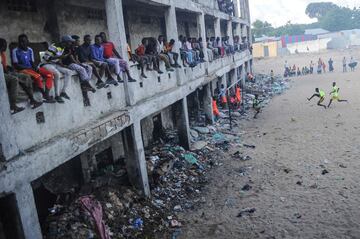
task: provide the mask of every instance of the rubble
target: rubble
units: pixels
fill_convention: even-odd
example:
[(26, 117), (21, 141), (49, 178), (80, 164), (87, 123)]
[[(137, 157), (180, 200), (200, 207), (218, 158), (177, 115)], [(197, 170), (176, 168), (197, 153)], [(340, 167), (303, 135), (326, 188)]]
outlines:
[[(221, 160), (225, 160), (223, 154), (233, 145), (252, 148), (257, 146), (240, 143), (242, 133), (230, 131), (230, 125), (236, 126), (239, 120), (248, 119), (252, 117), (242, 110), (231, 112), (230, 118), (228, 109), (221, 109), (221, 118), (212, 126), (206, 126), (204, 114), (200, 115), (194, 120), (190, 120), (191, 127), (190, 132), (192, 143), (192, 150), (186, 150), (180, 146), (176, 130), (166, 130), (166, 137), (159, 140), (145, 150), (147, 169), (151, 191), (151, 198), (144, 198), (139, 196), (127, 180), (127, 173), (124, 165), (109, 165), (93, 175), (91, 182), (76, 190), (71, 188), (67, 192), (72, 195), (67, 200), (56, 202), (49, 210), (49, 214), (42, 228), (44, 239), (67, 239), (118, 238), (134, 239), (151, 238), (176, 238), (180, 235), (183, 224), (179, 219), (177, 214), (184, 211), (193, 209), (207, 202), (203, 189), (208, 181), (208, 172), (214, 167), (222, 165)], [(260, 94), (267, 101), (272, 97), (288, 88), (287, 80), (277, 77), (272, 85), (270, 76), (256, 76), (257, 81), (247, 83), (244, 105), (246, 109), (250, 108), (255, 94)], [(238, 151), (230, 155), (230, 160), (238, 159), (248, 162), (253, 158)], [(86, 212), (80, 200), (85, 197), (97, 206)], [(234, 170), (240, 176), (246, 176), (252, 168), (250, 164)], [(253, 208), (245, 208), (239, 212), (238, 217), (252, 214), (257, 210)], [(247, 183), (241, 190), (248, 191), (253, 188)], [(227, 200), (226, 205), (231, 206), (231, 200)], [(54, 189), (54, 185), (46, 185), (50, 189)], [(287, 174), (292, 170), (284, 169)], [(97, 214), (92, 212), (96, 208)]]

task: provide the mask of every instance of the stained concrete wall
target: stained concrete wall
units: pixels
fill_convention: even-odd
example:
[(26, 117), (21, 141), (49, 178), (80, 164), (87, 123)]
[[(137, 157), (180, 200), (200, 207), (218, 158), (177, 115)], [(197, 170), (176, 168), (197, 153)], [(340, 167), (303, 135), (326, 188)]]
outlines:
[(188, 37), (193, 37), (197, 38), (200, 37), (197, 27), (197, 25), (196, 14), (191, 14), (179, 12), (178, 11), (176, 15), (177, 17), (177, 22), (178, 34), (181, 35)]
[[(91, 4), (89, 7), (71, 5), (65, 2), (61, 2), (57, 3), (59, 11), (58, 14), (58, 19), (60, 31), (60, 35), (77, 35), (81, 37), (81, 40), (84, 35), (89, 34), (93, 37), (101, 32), (107, 32), (106, 15), (104, 8), (104, 3), (101, 1), (97, 1), (102, 3), (103, 7), (99, 9), (93, 8)], [(89, 18), (88, 13), (92, 10), (96, 10), (102, 13), (102, 19), (95, 19)], [(71, 19), (71, 21), (68, 20)]]
[[(157, 39), (159, 35), (166, 35), (164, 12), (157, 12), (145, 11), (148, 9), (142, 9), (126, 8), (124, 15), (126, 25), (127, 33), (129, 37), (129, 42), (128, 42), (132, 49), (134, 51), (141, 42), (142, 39), (146, 37), (153, 37)], [(146, 19), (143, 18), (146, 17)]]

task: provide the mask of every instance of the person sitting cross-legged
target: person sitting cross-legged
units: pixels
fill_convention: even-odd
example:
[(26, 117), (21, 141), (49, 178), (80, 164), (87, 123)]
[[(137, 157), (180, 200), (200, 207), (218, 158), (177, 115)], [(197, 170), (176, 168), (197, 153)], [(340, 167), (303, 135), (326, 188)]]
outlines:
[(108, 41), (106, 35), (103, 31), (102, 33), (101, 31), (100, 36), (102, 40), (102, 45), (104, 50), (103, 53), (103, 58), (104, 56), (106, 62), (115, 67), (115, 72), (116, 76), (117, 74), (118, 82), (122, 83), (123, 81), (120, 76), (120, 74), (123, 70), (127, 75), (129, 83), (130, 82), (136, 82), (136, 80), (132, 78), (130, 74), (129, 69), (127, 62), (123, 59), (122, 58), (116, 49), (114, 44), (113, 43), (113, 42)]
[[(102, 40), (102, 39), (100, 35), (96, 35), (95, 38), (95, 42), (92, 46), (91, 44), (91, 58), (92, 60), (97, 66), (106, 65), (106, 69), (109, 69), (110, 65), (106, 60), (104, 57), (104, 49), (102, 45), (101, 46)], [(113, 78), (110, 71), (108, 73), (108, 78), (106, 81), (107, 84), (112, 84), (116, 86), (118, 85), (117, 81)], [(119, 71), (118, 73), (120, 73), (120, 71), (119, 68), (117, 68)]]
[(102, 78), (106, 72), (107, 77), (108, 76), (112, 74), (111, 73), (109, 67), (107, 63), (97, 63), (92, 60), (91, 53), (91, 36), (89, 35), (85, 35), (84, 38), (84, 43), (80, 46), (80, 41), (78, 37), (74, 35), (74, 36), (71, 37), (75, 39), (75, 55), (77, 59), (80, 63), (89, 65), (92, 67), (93, 73), (93, 74), (97, 79), (96, 85), (97, 89), (108, 87), (108, 85), (103, 82)]
[[(55, 43), (49, 46), (47, 50), (43, 56), (40, 65), (42, 67), (53, 73), (54, 77), (55, 99), (58, 103), (64, 103), (63, 98), (70, 100), (70, 98), (66, 92), (66, 91), (71, 79), (72, 71), (63, 64), (61, 60), (66, 56), (64, 53), (65, 47), (72, 44), (74, 40), (69, 36), (62, 36), (60, 43)], [(65, 77), (61, 78), (62, 74)], [(62, 88), (60, 85), (62, 82)]]
[[(92, 77), (92, 74), (93, 70), (91, 66), (85, 63), (80, 63), (77, 58), (76, 53), (75, 39), (72, 44), (68, 44), (65, 49), (64, 52), (66, 56), (66, 57), (62, 59), (62, 63), (70, 69), (74, 71), (76, 71), (79, 76), (81, 87), (83, 91), (91, 91), (94, 93), (96, 90), (91, 86), (90, 81)], [(67, 37), (72, 39), (73, 39), (72, 37), (68, 36)]]
[(33, 82), (30, 76), (28, 75), (15, 72), (11, 67), (7, 65), (6, 51), (7, 49), (7, 43), (5, 39), (0, 38), (0, 62), (3, 68), (6, 85), (7, 86), (10, 105), (10, 109), (13, 114), (23, 111), (25, 108), (17, 106), (16, 103), (19, 97), (18, 92), (19, 85), (24, 91), (27, 95), (29, 97), (30, 103), (33, 109), (38, 107), (42, 105), (42, 102), (35, 101), (33, 94)]
[[(34, 54), (33, 50), (29, 46), (28, 48), (29, 42), (27, 35), (23, 34), (18, 37), (18, 47), (13, 49), (12, 54), (12, 60), (14, 68), (20, 73), (22, 73), (31, 76), (38, 90), (42, 93), (45, 103), (55, 103), (56, 101), (50, 96), (50, 92), (53, 86), (54, 74), (43, 67), (39, 67), (35, 65)], [(45, 80), (45, 86), (43, 81)]]
[(174, 62), (175, 63), (171, 64), (172, 67), (181, 68), (181, 67), (178, 63), (179, 54), (173, 51), (174, 46), (175, 44), (175, 40), (173, 39), (171, 39), (170, 42), (166, 42), (164, 46), (164, 53), (168, 55), (170, 60)]

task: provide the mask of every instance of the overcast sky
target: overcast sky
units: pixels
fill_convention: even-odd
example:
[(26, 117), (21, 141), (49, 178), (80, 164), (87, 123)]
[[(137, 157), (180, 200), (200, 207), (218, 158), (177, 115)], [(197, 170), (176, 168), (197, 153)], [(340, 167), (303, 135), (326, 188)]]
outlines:
[[(252, 22), (258, 19), (270, 22), (273, 26), (277, 27), (285, 24), (289, 20), (293, 23), (310, 23), (316, 20), (308, 18), (305, 12), (306, 7), (308, 3), (315, 2), (322, 2), (318, 0), (249, 0), (251, 18)], [(338, 5), (345, 6), (352, 8), (355, 6), (358, 7), (360, 6), (360, 0), (324, 0), (324, 2), (332, 2)]]

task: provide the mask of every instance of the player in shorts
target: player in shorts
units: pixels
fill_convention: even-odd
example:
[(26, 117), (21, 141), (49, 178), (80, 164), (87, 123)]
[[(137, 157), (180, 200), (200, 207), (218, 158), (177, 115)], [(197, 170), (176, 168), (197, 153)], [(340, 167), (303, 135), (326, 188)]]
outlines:
[(317, 97), (320, 98), (317, 104), (319, 106), (323, 106), (326, 110), (326, 106), (321, 103), (325, 100), (325, 92), (323, 90), (319, 90), (319, 88), (317, 88), (316, 87), (315, 92), (309, 99), (308, 97), (309, 102), (313, 97)]
[(331, 105), (333, 101), (343, 102), (347, 102), (347, 100), (341, 100), (339, 97), (339, 91), (340, 89), (336, 86), (336, 82), (333, 82), (332, 87), (332, 91), (328, 94), (332, 96), (328, 105), (329, 108), (330, 106)]

